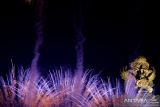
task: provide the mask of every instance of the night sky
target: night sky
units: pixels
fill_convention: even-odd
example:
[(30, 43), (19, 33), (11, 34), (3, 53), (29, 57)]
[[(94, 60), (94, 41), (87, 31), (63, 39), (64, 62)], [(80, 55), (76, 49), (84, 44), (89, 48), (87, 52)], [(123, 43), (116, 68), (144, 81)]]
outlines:
[[(150, 35), (149, 37), (146, 36), (148, 32), (145, 32), (144, 9), (144, 0), (102, 0), (93, 1), (91, 0), (45, 0), (43, 24), (44, 28), (44, 40), (43, 44), (40, 49), (41, 55), (39, 64), (42, 72), (45, 72), (46, 70), (56, 68), (60, 66), (75, 67), (76, 60), (75, 43), (76, 45), (75, 32), (78, 27), (81, 27), (83, 36), (85, 37), (84, 51), (85, 65), (85, 69), (94, 69), (96, 73), (101, 72), (102, 77), (113, 76), (113, 75), (118, 76), (121, 68), (125, 66), (135, 58), (140, 55), (144, 55), (148, 60), (157, 70), (158, 73), (160, 69), (160, 48), (158, 48), (159, 43), (157, 38), (151, 38), (154, 36)], [(31, 61), (33, 57), (33, 53), (35, 41), (35, 28), (36, 18), (35, 5), (30, 5), (26, 4), (23, 0), (3, 0), (0, 4), (0, 74), (2, 75), (6, 73), (11, 67), (11, 58), (14, 64), (18, 66), (23, 66), (26, 68), (30, 66)]]

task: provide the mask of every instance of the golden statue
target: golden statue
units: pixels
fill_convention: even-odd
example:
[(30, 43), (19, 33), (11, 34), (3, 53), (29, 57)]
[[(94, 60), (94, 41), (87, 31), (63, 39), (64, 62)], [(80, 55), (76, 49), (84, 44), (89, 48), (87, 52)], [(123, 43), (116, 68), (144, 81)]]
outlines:
[(155, 78), (155, 71), (153, 68), (151, 71), (150, 67), (149, 63), (148, 63), (146, 58), (142, 56), (139, 57), (132, 62), (130, 64), (130, 69), (128, 70), (124, 69), (121, 74), (122, 79), (126, 80), (131, 78), (127, 78), (128, 74), (131, 74), (134, 78), (135, 76), (136, 82), (136, 88), (145, 89), (150, 93), (152, 93), (153, 89), (152, 86), (153, 88), (153, 81)]

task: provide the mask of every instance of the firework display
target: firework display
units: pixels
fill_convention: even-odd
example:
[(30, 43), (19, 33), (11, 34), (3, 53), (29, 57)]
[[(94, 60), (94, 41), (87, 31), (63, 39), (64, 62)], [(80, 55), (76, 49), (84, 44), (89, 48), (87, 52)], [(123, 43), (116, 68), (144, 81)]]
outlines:
[(40, 54), (39, 49), (42, 44), (43, 40), (44, 26), (43, 27), (44, 21), (44, 0), (25, 0), (30, 6), (34, 5), (35, 19), (35, 32), (37, 39), (34, 49), (34, 57), (29, 68), (25, 69), (22, 67), (18, 67), (13, 64), (11, 69), (9, 73), (6, 77), (2, 76), (0, 78), (0, 107), (160, 107), (160, 98), (158, 95), (154, 95), (154, 80), (156, 77), (156, 73), (155, 69), (151, 67), (149, 63), (145, 57), (141, 56), (137, 58), (132, 62), (130, 63), (128, 68), (123, 69), (120, 74), (123, 82), (119, 79), (117, 79), (115, 84), (108, 76), (107, 80), (103, 80), (98, 74), (93, 74), (93, 72), (85, 70), (84, 65), (84, 44), (85, 38), (83, 37), (82, 30), (81, 26), (75, 25), (77, 28), (76, 35), (77, 43), (75, 47), (76, 55), (76, 67), (71, 69), (67, 68), (55, 69), (51, 71), (46, 72), (47, 77), (43, 76), (40, 71), (38, 65)]
[[(121, 87), (123, 86), (118, 80), (115, 87), (113, 87), (112, 83), (109, 78), (107, 83), (105, 82), (98, 77), (98, 75), (91, 75), (90, 71), (82, 73), (81, 78), (77, 71), (74, 71), (74, 73), (67, 69), (55, 70), (53, 72), (49, 72), (48, 78), (43, 78), (38, 72), (32, 76), (32, 70), (30, 69), (25, 70), (22, 68), (16, 71), (14, 65), (9, 75), (8, 75), (6, 79), (1, 78), (0, 83), (1, 81), (0, 96), (0, 106), (3, 107), (96, 107), (127, 106), (141, 107), (151, 106), (151, 104), (155, 106), (159, 106), (158, 97), (152, 94), (153, 79), (155, 78), (155, 71), (146, 71), (149, 69), (149, 65), (145, 58), (141, 57), (138, 58), (130, 64), (131, 69), (122, 72), (122, 78), (125, 79), (125, 91)], [(150, 100), (157, 101), (157, 103), (150, 102), (152, 101)], [(139, 74), (138, 71), (140, 70), (142, 71)], [(141, 77), (137, 79), (136, 76)], [(142, 83), (139, 82), (142, 81)]]

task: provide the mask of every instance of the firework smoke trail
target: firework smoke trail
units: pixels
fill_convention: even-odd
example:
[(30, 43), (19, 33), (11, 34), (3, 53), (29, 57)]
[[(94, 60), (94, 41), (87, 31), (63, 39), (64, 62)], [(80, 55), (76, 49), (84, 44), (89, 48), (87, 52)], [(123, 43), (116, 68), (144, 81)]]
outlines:
[[(77, 9), (75, 13), (74, 19), (75, 19), (73, 24), (75, 29), (74, 28), (75, 32), (76, 46), (75, 48), (76, 52), (76, 67), (73, 82), (74, 86), (73, 84), (73, 94), (82, 93), (83, 87), (86, 85), (82, 83), (83, 82), (78, 80), (82, 80), (84, 71), (84, 43), (85, 39), (82, 33), (83, 22), (82, 17), (82, 7), (79, 6), (82, 6), (82, 1), (78, 0), (77, 0), (77, 4), (76, 7), (77, 5), (76, 9)], [(79, 99), (80, 102), (82, 102), (81, 100), (83, 99)], [(77, 15), (78, 17), (75, 16)]]
[[(35, 84), (36, 84), (40, 76), (39, 77), (38, 66), (39, 55), (40, 57), (39, 49), (43, 41), (43, 23), (42, 25), (43, 17), (42, 19), (43, 13), (43, 0), (36, 0), (35, 2), (36, 4), (35, 9), (36, 17), (36, 21), (37, 21), (35, 26), (36, 36), (37, 37), (36, 40), (37, 38), (36, 43), (34, 49), (34, 57), (31, 64), (30, 73), (30, 77), (28, 82), (25, 87), (26, 89), (22, 91), (26, 91), (30, 90), (30, 93), (26, 92), (24, 93), (28, 93), (30, 96), (25, 97), (24, 95), (24, 102), (26, 105), (29, 104), (32, 106), (36, 106), (36, 102), (38, 105), (38, 101), (37, 98), (34, 97), (38, 94), (37, 92), (37, 88)], [(35, 101), (34, 103), (32, 102)]]
[(37, 14), (37, 18), (36, 16), (37, 20), (36, 18), (37, 22), (35, 27), (36, 29), (36, 34), (37, 38), (34, 50), (34, 55), (35, 55), (32, 61), (31, 66), (31, 71), (37, 73), (38, 73), (37, 69), (38, 71), (38, 65), (39, 55), (40, 57), (39, 49), (43, 41), (43, 0), (37, 0), (36, 3), (36, 9), (35, 10), (37, 11), (35, 11)]
[(76, 38), (77, 42), (76, 47), (77, 59), (77, 63), (76, 67), (79, 72), (84, 70), (84, 66), (83, 68), (84, 64), (83, 66), (84, 59), (84, 55), (82, 54), (84, 54), (83, 50), (83, 46), (85, 39), (82, 34), (82, 31), (79, 29), (78, 29), (76, 34)]

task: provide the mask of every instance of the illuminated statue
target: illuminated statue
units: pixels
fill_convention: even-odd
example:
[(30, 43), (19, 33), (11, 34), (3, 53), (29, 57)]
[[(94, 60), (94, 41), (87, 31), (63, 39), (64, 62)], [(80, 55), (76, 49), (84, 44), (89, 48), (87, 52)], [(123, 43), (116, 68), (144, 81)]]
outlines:
[(136, 89), (137, 88), (139, 88), (141, 90), (145, 89), (146, 91), (147, 89), (148, 93), (152, 93), (153, 89), (152, 86), (153, 88), (153, 81), (155, 78), (155, 71), (153, 68), (151, 71), (150, 67), (149, 63), (148, 63), (146, 58), (141, 56), (142, 57), (139, 57), (132, 62), (130, 64), (130, 69), (128, 70), (123, 70), (121, 74), (123, 80), (124, 79), (126, 81), (130, 81), (130, 79), (134, 80), (135, 82)]

